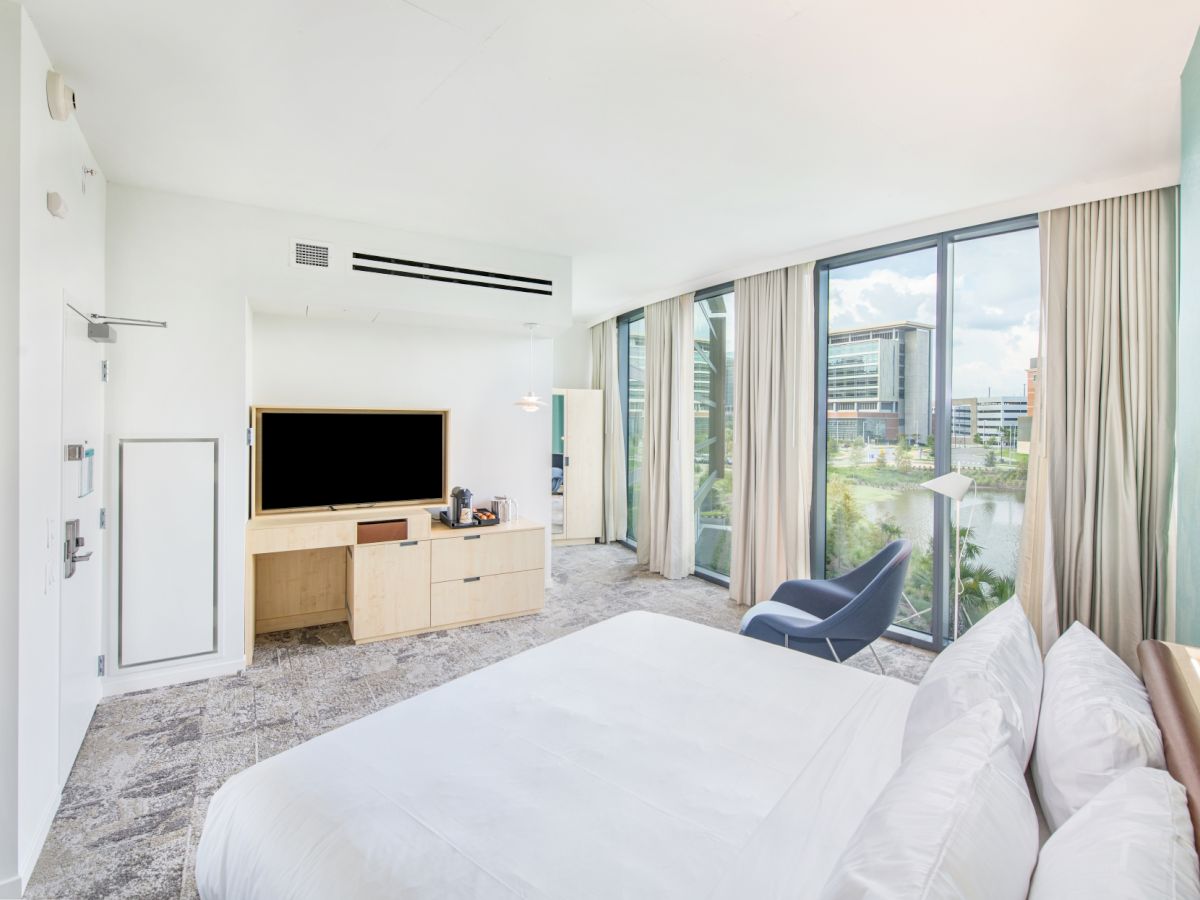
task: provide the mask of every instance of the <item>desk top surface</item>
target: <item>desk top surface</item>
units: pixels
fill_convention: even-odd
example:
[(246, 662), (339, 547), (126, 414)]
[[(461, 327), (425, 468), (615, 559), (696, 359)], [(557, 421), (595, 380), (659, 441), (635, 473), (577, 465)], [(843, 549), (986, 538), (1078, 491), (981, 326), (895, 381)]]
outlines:
[(541, 529), (542, 525), (526, 519), (516, 519), (511, 522), (473, 528), (452, 528), (432, 518), (426, 507), (378, 506), (331, 511), (314, 511), (268, 515), (251, 518), (246, 525), (247, 530), (255, 531), (269, 528), (352, 522), (371, 522), (397, 518), (422, 519), (430, 521), (430, 539), (444, 539), (473, 534), (500, 533)]
[(529, 520), (519, 518), (510, 522), (487, 526), (481, 526), (466, 528), (453, 528), (435, 520), (431, 527), (431, 539), (442, 539), (465, 536), (475, 534), (490, 534), (536, 530), (541, 530), (543, 526)]

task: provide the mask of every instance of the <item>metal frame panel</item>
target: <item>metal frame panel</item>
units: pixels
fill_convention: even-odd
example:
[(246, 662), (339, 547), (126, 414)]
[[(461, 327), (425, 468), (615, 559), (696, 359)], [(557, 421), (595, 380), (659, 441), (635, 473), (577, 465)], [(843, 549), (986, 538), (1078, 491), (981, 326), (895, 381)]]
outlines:
[[(216, 438), (121, 438), (118, 442), (117, 572), (117, 669), (127, 669), (184, 659), (206, 656), (217, 652), (219, 645), (219, 574), (220, 552), (219, 538), (220, 526), (220, 440)], [(213, 622), (211, 649), (194, 653), (130, 663), (124, 663), (123, 631), (124, 539), (124, 446), (132, 443), (211, 443), (213, 447)]]
[[(1034, 214), (939, 233), (844, 254), (818, 261), (814, 268), (816, 358), (814, 418), (813, 502), (810, 540), (813, 577), (825, 577), (827, 415), (826, 411), (827, 379), (829, 276), (832, 270), (925, 249), (935, 249), (937, 277), (935, 339), (935, 370), (933, 388), (935, 400), (935, 474), (940, 475), (950, 471), (950, 448), (953, 354), (952, 247), (955, 243), (1037, 227), (1039, 218)], [(929, 635), (893, 625), (887, 635), (895, 640), (940, 651), (949, 639), (945, 631), (949, 600), (949, 501), (939, 497), (934, 502), (933, 534), (934, 552), (934, 594)]]

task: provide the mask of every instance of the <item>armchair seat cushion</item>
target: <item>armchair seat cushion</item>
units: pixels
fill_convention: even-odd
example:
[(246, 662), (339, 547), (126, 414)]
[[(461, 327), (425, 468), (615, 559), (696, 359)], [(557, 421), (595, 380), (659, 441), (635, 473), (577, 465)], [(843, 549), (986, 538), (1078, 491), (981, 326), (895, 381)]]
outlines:
[(782, 636), (768, 626), (761, 624), (754, 626), (754, 620), (765, 615), (774, 615), (785, 619), (797, 627), (805, 627), (824, 621), (814, 615), (787, 604), (772, 600), (757, 604), (748, 610), (741, 621), (740, 628), (741, 633), (782, 643)]

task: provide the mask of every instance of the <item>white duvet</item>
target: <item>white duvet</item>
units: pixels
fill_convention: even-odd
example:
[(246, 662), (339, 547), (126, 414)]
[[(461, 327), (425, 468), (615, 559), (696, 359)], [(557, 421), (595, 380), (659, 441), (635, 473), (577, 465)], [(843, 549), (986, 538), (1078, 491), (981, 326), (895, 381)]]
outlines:
[(719, 630), (664, 616), (640, 612), (625, 614), (483, 669), (298, 746), (232, 777), (212, 799), (197, 856), (197, 885), (204, 900), (281, 900), (285, 898), (510, 897), (585, 898), (809, 897), (818, 894), (845, 843), (897, 764), (912, 686)]

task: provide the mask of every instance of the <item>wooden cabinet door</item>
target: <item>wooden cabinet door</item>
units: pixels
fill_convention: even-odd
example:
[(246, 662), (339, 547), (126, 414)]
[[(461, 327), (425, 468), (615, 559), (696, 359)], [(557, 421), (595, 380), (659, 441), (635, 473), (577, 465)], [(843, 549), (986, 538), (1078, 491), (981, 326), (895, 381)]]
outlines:
[(405, 541), (405, 542), (359, 545), (354, 548), (351, 612), (352, 634), (356, 641), (418, 630), (430, 627), (430, 545), (428, 541)]

